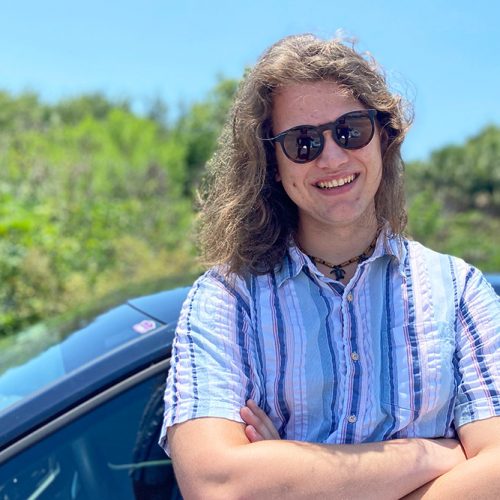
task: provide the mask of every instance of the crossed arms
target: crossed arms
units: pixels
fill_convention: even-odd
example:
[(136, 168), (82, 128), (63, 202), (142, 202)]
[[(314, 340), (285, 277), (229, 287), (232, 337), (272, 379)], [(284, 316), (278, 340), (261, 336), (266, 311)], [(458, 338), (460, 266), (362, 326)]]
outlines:
[(330, 445), (280, 440), (270, 420), (252, 401), (248, 406), (241, 410), (245, 424), (219, 418), (199, 418), (175, 425), (168, 432), (174, 466), (181, 490), (185, 498), (349, 498), (377, 499), (401, 498), (407, 495), (411, 498), (500, 498), (500, 416), (463, 425), (458, 431), (460, 442), (448, 439), (401, 439), (383, 442), (349, 445)]
[[(272, 423), (255, 405), (250, 404), (240, 413), (244, 423), (213, 417), (197, 418), (174, 425), (167, 430), (176, 475), (185, 498), (349, 498), (376, 499), (417, 498), (460, 499), (465, 498), (500, 499), (500, 416), (486, 418), (487, 412), (482, 412), (482, 419), (458, 427), (458, 440), (413, 438), (352, 445), (336, 445), (280, 440)], [(460, 330), (458, 351), (461, 362), (460, 373), (466, 387), (459, 388), (465, 402), (486, 398), (497, 410), (498, 392), (498, 332), (497, 328), (498, 300), (493, 291), (473, 286), (476, 281), (484, 281), (479, 274), (471, 272), (468, 287), (473, 291), (461, 300), (462, 307), (457, 317)], [(229, 300), (212, 303), (216, 319), (228, 317)], [(203, 324), (197, 339), (207, 336), (212, 343), (216, 337)], [(223, 346), (230, 353), (234, 351), (229, 341), (233, 335), (217, 335), (226, 340)], [(212, 313), (203, 303), (203, 314)], [(205, 395), (210, 388), (206, 383), (203, 388)], [(482, 390), (491, 383), (493, 389)]]

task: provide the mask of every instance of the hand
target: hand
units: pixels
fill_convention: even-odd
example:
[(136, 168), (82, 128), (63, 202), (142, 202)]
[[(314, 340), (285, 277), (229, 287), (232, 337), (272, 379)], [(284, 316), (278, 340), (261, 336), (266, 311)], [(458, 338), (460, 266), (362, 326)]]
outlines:
[(264, 440), (279, 440), (280, 438), (277, 430), (268, 416), (253, 400), (249, 399), (245, 407), (241, 408), (240, 415), (246, 424), (245, 433), (250, 442), (252, 443)]

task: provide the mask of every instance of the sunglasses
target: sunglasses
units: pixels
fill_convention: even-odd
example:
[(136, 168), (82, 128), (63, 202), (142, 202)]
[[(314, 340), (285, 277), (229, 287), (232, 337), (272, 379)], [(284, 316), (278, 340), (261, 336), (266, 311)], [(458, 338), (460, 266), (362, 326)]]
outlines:
[(274, 143), (280, 143), (283, 151), (287, 158), (296, 163), (306, 163), (314, 160), (320, 155), (324, 147), (325, 141), (324, 132), (330, 129), (334, 142), (343, 149), (352, 150), (362, 148), (369, 144), (374, 134), (377, 110), (369, 109), (367, 110), (351, 111), (341, 116), (334, 121), (317, 126), (307, 125), (300, 125), (287, 130), (273, 137), (265, 139)]

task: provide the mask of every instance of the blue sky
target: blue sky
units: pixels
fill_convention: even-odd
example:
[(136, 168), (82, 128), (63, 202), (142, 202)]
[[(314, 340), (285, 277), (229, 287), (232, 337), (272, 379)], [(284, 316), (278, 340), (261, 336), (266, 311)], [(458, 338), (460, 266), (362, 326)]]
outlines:
[(217, 81), (217, 75), (239, 78), (246, 66), (252, 65), (267, 46), (283, 36), (294, 33), (311, 32), (326, 37), (332, 36), (339, 28), (358, 39), (360, 49), (370, 51), (384, 67), (394, 88), (398, 89), (414, 101), (416, 119), (404, 150), (407, 159), (425, 159), (431, 150), (449, 143), (460, 143), (489, 123), (500, 124), (500, 2), (483, 0), (421, 0), (357, 1), (317, 0), (313, 1), (255, 0), (248, 2), (217, 0), (141, 0), (91, 0), (72, 2), (58, 0), (32, 1), (3, 2), (0, 14), (0, 88), (16, 93), (26, 90), (37, 91), (47, 102), (85, 92), (102, 91), (112, 97), (129, 97), (140, 110), (159, 95), (167, 101), (173, 117), (180, 105), (203, 99)]

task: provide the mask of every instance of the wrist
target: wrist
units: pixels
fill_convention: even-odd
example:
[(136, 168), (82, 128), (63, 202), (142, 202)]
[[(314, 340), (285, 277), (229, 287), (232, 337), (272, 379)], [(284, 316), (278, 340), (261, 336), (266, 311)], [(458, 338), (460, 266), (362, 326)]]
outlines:
[(455, 467), (466, 460), (466, 457), (462, 447), (459, 441), (454, 439), (427, 439), (423, 440), (426, 451), (425, 456), (427, 466), (439, 476), (448, 472)]

